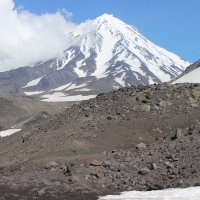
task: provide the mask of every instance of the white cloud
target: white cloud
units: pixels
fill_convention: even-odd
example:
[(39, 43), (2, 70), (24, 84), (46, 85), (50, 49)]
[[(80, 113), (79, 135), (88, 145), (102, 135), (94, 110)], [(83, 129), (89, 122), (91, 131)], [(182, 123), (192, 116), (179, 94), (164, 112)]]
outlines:
[(65, 38), (65, 34), (75, 28), (75, 25), (69, 21), (70, 16), (71, 18), (71, 13), (64, 10), (61, 12), (57, 12), (54, 14), (47, 14), (37, 15), (23, 9), (21, 7), (17, 9), (14, 4), (13, 0), (0, 0), (0, 71), (4, 71), (16, 68), (22, 66), (31, 65), (37, 62), (50, 59), (50, 58), (55, 57), (62, 54), (66, 44)]

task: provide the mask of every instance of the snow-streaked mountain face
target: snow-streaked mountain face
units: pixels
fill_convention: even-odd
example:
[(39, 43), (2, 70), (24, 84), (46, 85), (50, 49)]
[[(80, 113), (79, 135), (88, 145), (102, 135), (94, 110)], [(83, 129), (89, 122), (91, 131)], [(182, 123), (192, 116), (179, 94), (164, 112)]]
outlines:
[[(106, 14), (96, 19), (82, 24), (75, 31), (67, 35), (67, 39), (69, 42), (68, 49), (66, 53), (74, 58), (73, 49), (69, 49), (73, 46), (76, 46), (83, 57), (77, 64), (75, 71), (78, 75), (83, 77), (88, 76), (94, 76), (97, 78), (104, 78), (110, 76), (116, 76), (115, 81), (122, 86), (127, 86), (130, 84), (135, 84), (139, 83), (146, 84), (156, 83), (160, 82), (167, 81), (181, 73), (188, 65), (190, 64), (179, 57), (155, 45), (142, 36), (137, 30), (137, 29), (124, 23), (118, 19)], [(89, 67), (87, 62), (92, 60), (93, 66)]]
[[(72, 32), (66, 35), (66, 49), (62, 58), (57, 58), (32, 67), (32, 69), (26, 68), (22, 70), (27, 76), (23, 76), (21, 80), (16, 81), (20, 87), (19, 91), (32, 92), (51, 91), (51, 93), (59, 91), (69, 91), (71, 86), (75, 86), (72, 91), (79, 90), (79, 92), (88, 91), (98, 91), (112, 90), (121, 87), (142, 84), (144, 85), (169, 81), (183, 72), (189, 64), (188, 62), (183, 60), (179, 57), (155, 45), (140, 34), (136, 28), (125, 23), (111, 15), (104, 14), (94, 20), (90, 20), (81, 24)], [(5, 76), (10, 77), (12, 83), (16, 83), (12, 77), (16, 77), (19, 69), (17, 70), (12, 70), (12, 73), (0, 74), (0, 85), (2, 80), (5, 80)]]

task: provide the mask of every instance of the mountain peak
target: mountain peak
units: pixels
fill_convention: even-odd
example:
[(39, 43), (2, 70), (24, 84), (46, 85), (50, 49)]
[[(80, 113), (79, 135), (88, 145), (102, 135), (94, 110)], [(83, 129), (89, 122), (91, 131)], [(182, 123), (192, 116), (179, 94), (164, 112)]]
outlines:
[(107, 21), (112, 20), (116, 20), (117, 19), (118, 21), (118, 18), (114, 17), (113, 14), (105, 14), (107, 13), (103, 14), (95, 19), (98, 20), (106, 20)]
[(119, 24), (125, 24), (125, 23), (116, 17), (115, 17), (111, 14), (104, 14), (98, 17), (94, 20), (92, 21), (94, 21), (101, 24), (106, 22), (106, 23), (114, 25)]
[[(134, 27), (130, 26), (124, 22), (119, 19), (115, 17), (111, 14), (104, 14), (92, 20), (89, 20), (85, 22), (80, 24), (76, 29), (76, 31), (74, 31), (73, 36), (84, 35), (86, 36), (93, 35), (93, 36), (100, 35), (102, 36), (102, 34), (105, 35), (110, 34), (110, 32), (116, 33), (120, 31), (122, 31), (122, 32), (128, 28), (133, 29), (136, 31), (137, 31)], [(90, 41), (90, 39), (95, 41), (94, 38), (88, 37)], [(71, 46), (71, 43), (70, 44)]]

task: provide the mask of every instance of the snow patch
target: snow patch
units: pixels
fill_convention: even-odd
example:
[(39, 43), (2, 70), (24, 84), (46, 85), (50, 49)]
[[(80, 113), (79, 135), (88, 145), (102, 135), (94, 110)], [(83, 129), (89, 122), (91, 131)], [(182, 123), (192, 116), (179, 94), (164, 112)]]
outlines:
[(46, 92), (44, 91), (35, 91), (31, 92), (24, 92), (26, 96), (27, 95), (28, 96), (40, 94)]
[(81, 95), (77, 95), (69, 96), (61, 92), (56, 92), (56, 93), (44, 95), (40, 98), (44, 98), (44, 99), (40, 101), (51, 102), (60, 102), (75, 101), (80, 101), (87, 100), (93, 98), (97, 97), (95, 96), (97, 95), (89, 95), (85, 96)]
[(99, 200), (199, 200), (200, 198), (200, 187), (190, 187), (192, 188), (176, 189), (170, 189), (154, 191), (143, 191), (145, 192), (140, 191), (136, 191), (124, 192), (119, 195), (111, 195), (103, 197), (100, 197)]
[(22, 130), (23, 129), (10, 129), (6, 130), (0, 132), (0, 137), (4, 137), (9, 136)]
[(26, 84), (23, 88), (25, 88), (37, 85), (43, 77), (44, 76), (40, 77), (31, 81)]

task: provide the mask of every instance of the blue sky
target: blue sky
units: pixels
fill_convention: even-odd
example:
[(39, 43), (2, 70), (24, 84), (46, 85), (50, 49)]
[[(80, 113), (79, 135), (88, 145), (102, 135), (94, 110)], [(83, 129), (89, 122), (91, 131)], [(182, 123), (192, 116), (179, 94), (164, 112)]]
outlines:
[(200, 6), (200, 0), (34, 0), (30, 1), (26, 0), (14, 0), (16, 6), (22, 5), (25, 9), (38, 14), (47, 13), (45, 12), (54, 13), (59, 9), (65, 9), (73, 14), (72, 21), (76, 23), (79, 23), (88, 19), (92, 19), (104, 13), (112, 14), (129, 24), (131, 24), (137, 27), (143, 35), (153, 42), (162, 47), (167, 49), (192, 62), (200, 59), (200, 14), (199, 10)]

